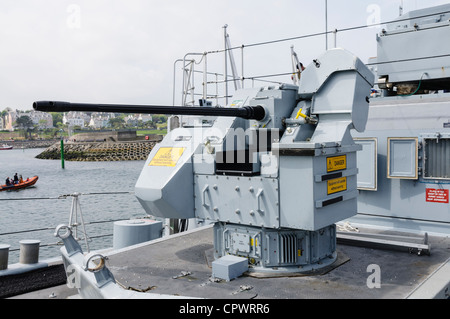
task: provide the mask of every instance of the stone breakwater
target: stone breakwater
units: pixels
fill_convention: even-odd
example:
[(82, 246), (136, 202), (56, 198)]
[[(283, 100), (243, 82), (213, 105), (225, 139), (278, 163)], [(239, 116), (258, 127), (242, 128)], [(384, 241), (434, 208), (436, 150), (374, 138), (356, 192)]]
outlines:
[[(142, 160), (146, 160), (152, 149), (157, 143), (153, 141), (117, 142), (114, 142), (109, 141), (105, 142), (78, 143), (70, 142), (64, 144), (64, 158), (68, 161), (121, 161)], [(42, 159), (57, 160), (61, 159), (61, 155), (60, 142), (57, 142), (43, 151), (35, 158)]]
[(26, 149), (41, 148), (45, 148), (49, 147), (54, 144), (57, 140), (55, 139), (51, 139), (53, 140), (16, 140), (12, 141), (10, 140), (6, 140), (4, 141), (0, 140), (0, 144), (6, 144), (11, 146), (15, 149)]

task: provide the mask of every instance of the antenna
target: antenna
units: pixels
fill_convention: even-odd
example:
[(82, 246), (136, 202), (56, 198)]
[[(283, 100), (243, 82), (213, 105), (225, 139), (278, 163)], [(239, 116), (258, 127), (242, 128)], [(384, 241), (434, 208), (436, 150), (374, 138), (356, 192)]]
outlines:
[(403, 14), (403, 0), (400, 0), (399, 12), (399, 16), (402, 16)]
[(227, 33), (227, 29), (228, 25), (226, 24), (223, 26), (224, 30), (225, 62), (224, 83), (225, 81), (225, 92), (226, 106), (228, 103), (228, 57), (230, 60), (230, 62), (233, 75), (233, 80), (235, 88), (235, 90), (240, 89), (241, 89), (241, 86), (238, 80), (238, 76), (235, 62), (233, 54), (232, 49), (231, 43), (229, 38), (229, 34)]
[(325, 0), (325, 29), (326, 45), (326, 50), (328, 50), (328, 2), (329, 1)]

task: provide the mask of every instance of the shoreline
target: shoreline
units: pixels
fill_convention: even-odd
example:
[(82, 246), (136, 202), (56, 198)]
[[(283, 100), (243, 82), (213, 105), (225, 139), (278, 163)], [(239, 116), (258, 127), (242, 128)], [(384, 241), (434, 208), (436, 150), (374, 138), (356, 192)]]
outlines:
[[(121, 142), (106, 141), (102, 142), (66, 142), (64, 145), (64, 159), (67, 161), (123, 161), (146, 160), (151, 151), (157, 142), (155, 141), (133, 141)], [(54, 160), (61, 160), (61, 146), (59, 141), (44, 149), (45, 150), (35, 157), (39, 159)]]
[(60, 139), (52, 139), (48, 140), (0, 140), (0, 144), (6, 144), (10, 146), (13, 146), (13, 149), (30, 149), (43, 148), (47, 148), (56, 143)]

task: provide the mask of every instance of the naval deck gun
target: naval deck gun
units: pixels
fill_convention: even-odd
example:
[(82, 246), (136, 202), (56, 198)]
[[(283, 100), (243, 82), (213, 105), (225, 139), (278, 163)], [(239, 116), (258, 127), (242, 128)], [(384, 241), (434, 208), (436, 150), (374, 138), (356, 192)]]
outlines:
[(34, 102), (34, 109), (42, 111), (95, 111), (106, 112), (192, 115), (187, 123), (168, 132), (163, 141), (154, 147), (145, 164), (135, 186), (135, 194), (147, 213), (157, 217), (180, 219), (195, 219), (214, 223), (215, 258), (232, 255), (248, 258), (250, 271), (263, 272), (307, 272), (328, 266), (336, 260), (336, 223), (357, 214), (357, 166), (356, 155), (361, 146), (354, 143), (349, 131), (353, 129), (363, 133), (367, 121), (370, 92), (374, 82), (374, 75), (359, 59), (343, 49), (332, 49), (317, 59), (304, 70), (299, 86), (285, 84), (278, 86), (237, 90), (230, 105), (224, 108), (202, 107), (172, 107), (69, 103), (65, 102)]
[(33, 103), (33, 108), (38, 111), (65, 112), (73, 111), (88, 112), (131, 113), (148, 114), (187, 115), (216, 116), (240, 117), (246, 119), (262, 120), (265, 116), (265, 110), (260, 106), (236, 108), (213, 108), (191, 107), (184, 107), (180, 106), (174, 107), (150, 105), (128, 105), (106, 104), (73, 103), (57, 101), (40, 101)]

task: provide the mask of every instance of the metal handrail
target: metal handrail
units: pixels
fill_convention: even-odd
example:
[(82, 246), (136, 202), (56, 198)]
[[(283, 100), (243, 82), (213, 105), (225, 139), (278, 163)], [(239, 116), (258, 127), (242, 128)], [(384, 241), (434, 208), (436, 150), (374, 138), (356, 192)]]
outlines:
[[(133, 192), (110, 192), (108, 193), (78, 193), (61, 195), (57, 197), (22, 198), (18, 199), (1, 199), (1, 201), (12, 201), (19, 200), (23, 201), (42, 200), (57, 200), (66, 199), (71, 196), (74, 199), (81, 195), (103, 195), (126, 194), (133, 194)], [(54, 231), (56, 227), (45, 227), (41, 228), (29, 229), (0, 233), (0, 237), (3, 236), (8, 236), (22, 234), (33, 233), (45, 231)], [(77, 238), (77, 240), (84, 240), (88, 246), (87, 241), (92, 241), (92, 239), (96, 239), (100, 238), (113, 236), (113, 234), (104, 234), (93, 236), (87, 236), (85, 229), (83, 229), (84, 238)], [(89, 225), (98, 224), (110, 223), (123, 220), (124, 219), (111, 219), (107, 220), (101, 220), (86, 222), (82, 221), (82, 226)], [(72, 203), (71, 212), (71, 227), (75, 229), (79, 226), (81, 226), (77, 221), (73, 222), (72, 220), (72, 216), (74, 212), (74, 203)], [(44, 247), (59, 246), (63, 244), (60, 240), (59, 242), (51, 243), (40, 244), (40, 247)], [(13, 248), (8, 250), (11, 252), (16, 252), (20, 250), (20, 248)], [(146, 216), (142, 218), (149, 218)]]

